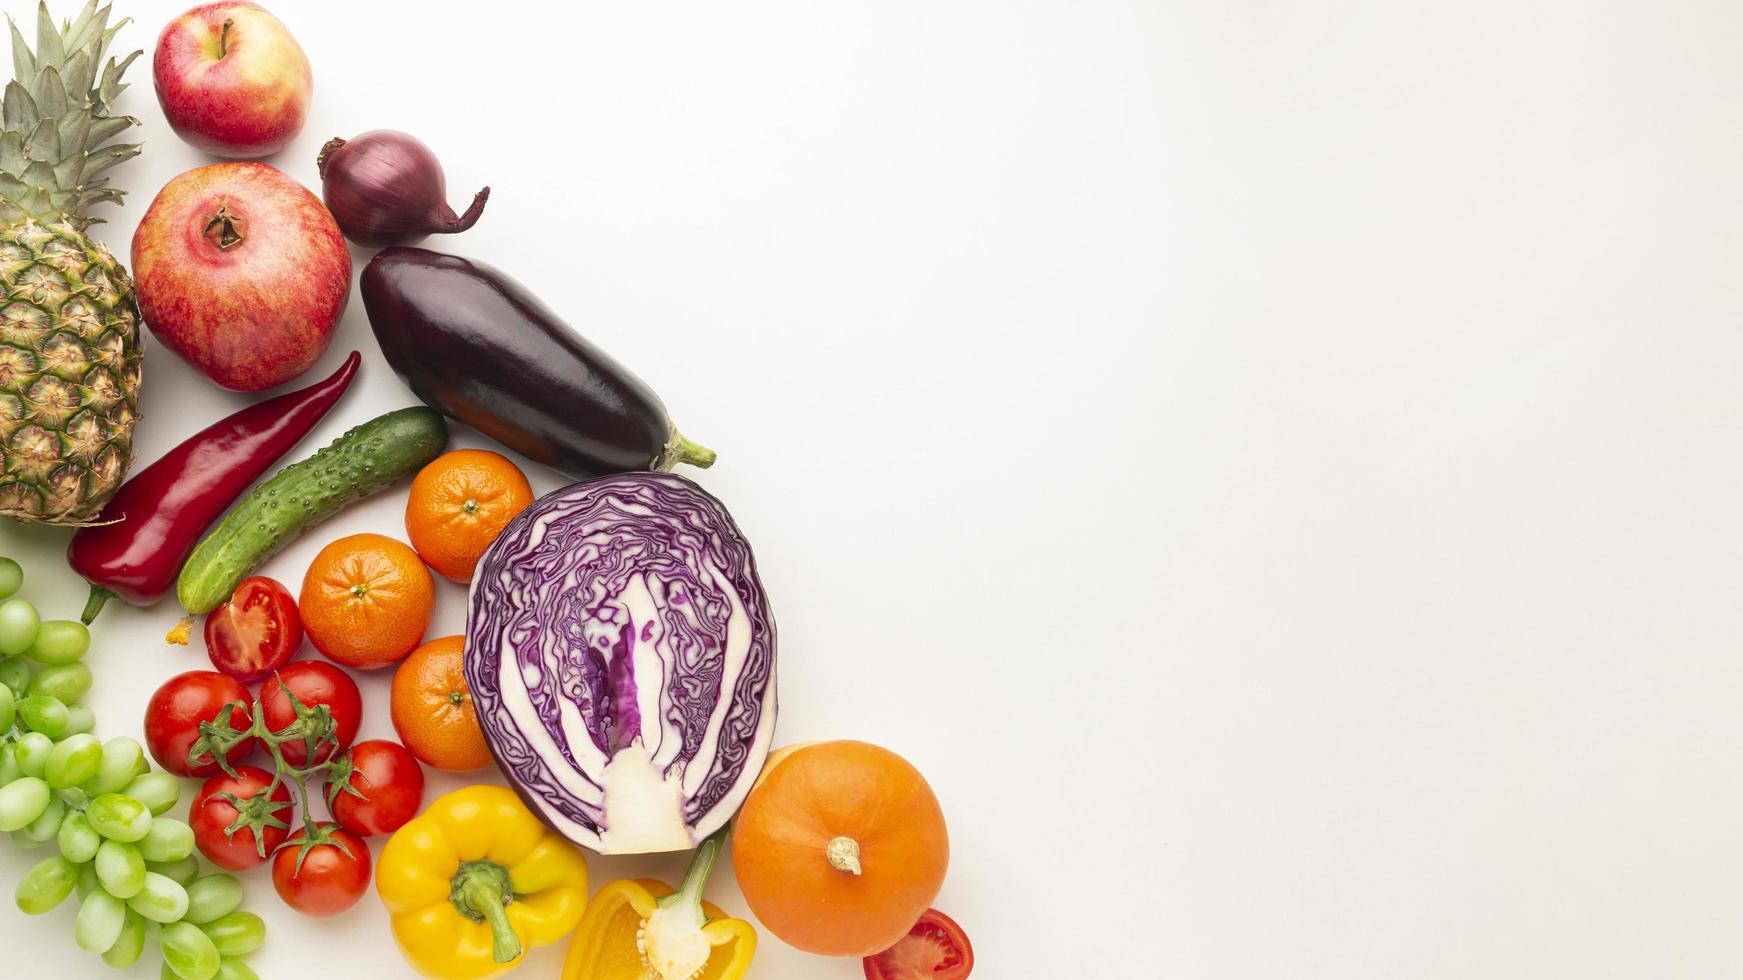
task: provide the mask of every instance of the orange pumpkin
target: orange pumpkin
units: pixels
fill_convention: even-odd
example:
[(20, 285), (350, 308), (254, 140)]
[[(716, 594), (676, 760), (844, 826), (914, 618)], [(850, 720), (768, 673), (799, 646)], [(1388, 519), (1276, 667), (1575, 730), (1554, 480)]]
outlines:
[(939, 802), (922, 775), (900, 755), (859, 740), (810, 743), (773, 754), (739, 814), (733, 837), (733, 865), (744, 897), (757, 918), (780, 939), (801, 950), (822, 955), (860, 957), (878, 953), (902, 939), (939, 893), (948, 863), (948, 835)]

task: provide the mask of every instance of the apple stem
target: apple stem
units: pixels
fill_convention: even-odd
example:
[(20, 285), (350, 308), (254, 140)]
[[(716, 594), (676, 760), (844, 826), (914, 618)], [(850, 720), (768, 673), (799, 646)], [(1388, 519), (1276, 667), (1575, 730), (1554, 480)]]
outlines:
[(219, 59), (221, 59), (227, 54), (227, 36), (229, 31), (233, 25), (233, 19), (226, 19), (222, 25), (219, 41), (218, 52)]

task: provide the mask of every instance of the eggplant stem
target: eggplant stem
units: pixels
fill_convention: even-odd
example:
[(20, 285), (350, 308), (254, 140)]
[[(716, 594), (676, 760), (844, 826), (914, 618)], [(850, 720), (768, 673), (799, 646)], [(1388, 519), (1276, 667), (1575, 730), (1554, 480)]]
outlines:
[(717, 458), (717, 453), (684, 437), (674, 425), (670, 430), (670, 437), (660, 457), (656, 459), (652, 469), (661, 472), (670, 472), (679, 464), (684, 463), (705, 469), (713, 465)]

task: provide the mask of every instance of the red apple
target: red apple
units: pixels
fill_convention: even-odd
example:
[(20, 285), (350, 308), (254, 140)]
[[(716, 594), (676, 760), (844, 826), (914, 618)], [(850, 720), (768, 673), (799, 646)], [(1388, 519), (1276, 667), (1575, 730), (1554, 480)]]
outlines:
[(131, 258), (139, 310), (157, 338), (221, 386), (240, 391), (258, 391), (289, 381), (311, 367), (325, 350), (349, 296), (351, 261), (336, 221), (314, 194), (270, 165), (251, 162), (228, 162), (198, 168), (174, 177), (156, 196), (135, 231)]
[(229, 0), (197, 6), (168, 23), (157, 41), (153, 62), (153, 79), (159, 102), (174, 131), (188, 143), (210, 154), (237, 158), (260, 157), (280, 150), (300, 132), (305, 121), (312, 92), (311, 68), (302, 48), (278, 19), (256, 4), (245, 0)]

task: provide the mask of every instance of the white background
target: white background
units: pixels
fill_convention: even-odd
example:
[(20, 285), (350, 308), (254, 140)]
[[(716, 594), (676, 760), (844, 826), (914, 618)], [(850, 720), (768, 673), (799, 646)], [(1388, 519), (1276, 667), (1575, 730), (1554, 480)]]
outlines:
[[(476, 230), (435, 244), (509, 269), (661, 391), (679, 425), (722, 455), (701, 480), (728, 503), (754, 543), (781, 627), (782, 741), (839, 736), (877, 740), (914, 760), (940, 793), (954, 834), (951, 875), (939, 902), (973, 934), (983, 977), (1714, 977), (1738, 972), (1743, 659), (1738, 658), (1743, 410), (1743, 9), (1725, 2), (950, 2), (659, 4), (298, 3), (276, 4), (316, 66), (311, 124), (276, 163), (307, 183), (321, 141), (375, 127), (405, 128), (437, 148), (458, 205), (488, 181), (494, 197)], [(253, 874), (248, 905), (270, 919), (262, 976), (386, 977), (404, 973), (374, 895), (338, 921), (300, 920)], [(175, 611), (105, 611), (94, 654), (100, 733), (133, 732), (150, 689), (203, 657), (159, 642)], [(247, 398), (220, 391), (152, 344), (137, 452), (146, 461)], [(141, 63), (122, 107), (143, 119), (147, 153), (117, 174), (133, 194), (103, 232), (120, 253), (156, 186), (203, 159), (168, 133)], [(296, 455), (411, 397), (382, 365), (356, 299), (315, 379), (357, 346), (366, 367), (347, 399)], [(71, 943), (71, 912), (34, 924), (3, 907), (9, 976), (98, 975)], [(28, 567), (30, 596), (56, 615), (77, 612), (83, 587), (59, 562), (66, 532), (6, 526), (0, 537)], [(266, 568), (294, 586), (315, 549), (343, 532), (399, 529), (403, 490), (323, 525)], [(766, 934), (752, 975), (770, 980), (850, 980), (859, 966), (795, 953)], [(126, 46), (146, 46), (180, 3), (124, 2)], [(680, 872), (671, 857), (593, 861), (594, 879)], [(389, 735), (384, 676), (367, 678), (365, 736)], [(433, 636), (461, 627), (462, 590), (443, 588)], [(747, 911), (724, 867), (709, 894), (734, 913)], [(13, 881), (30, 860), (0, 846), (0, 877)], [(561, 951), (546, 951), (522, 975), (554, 977)]]

